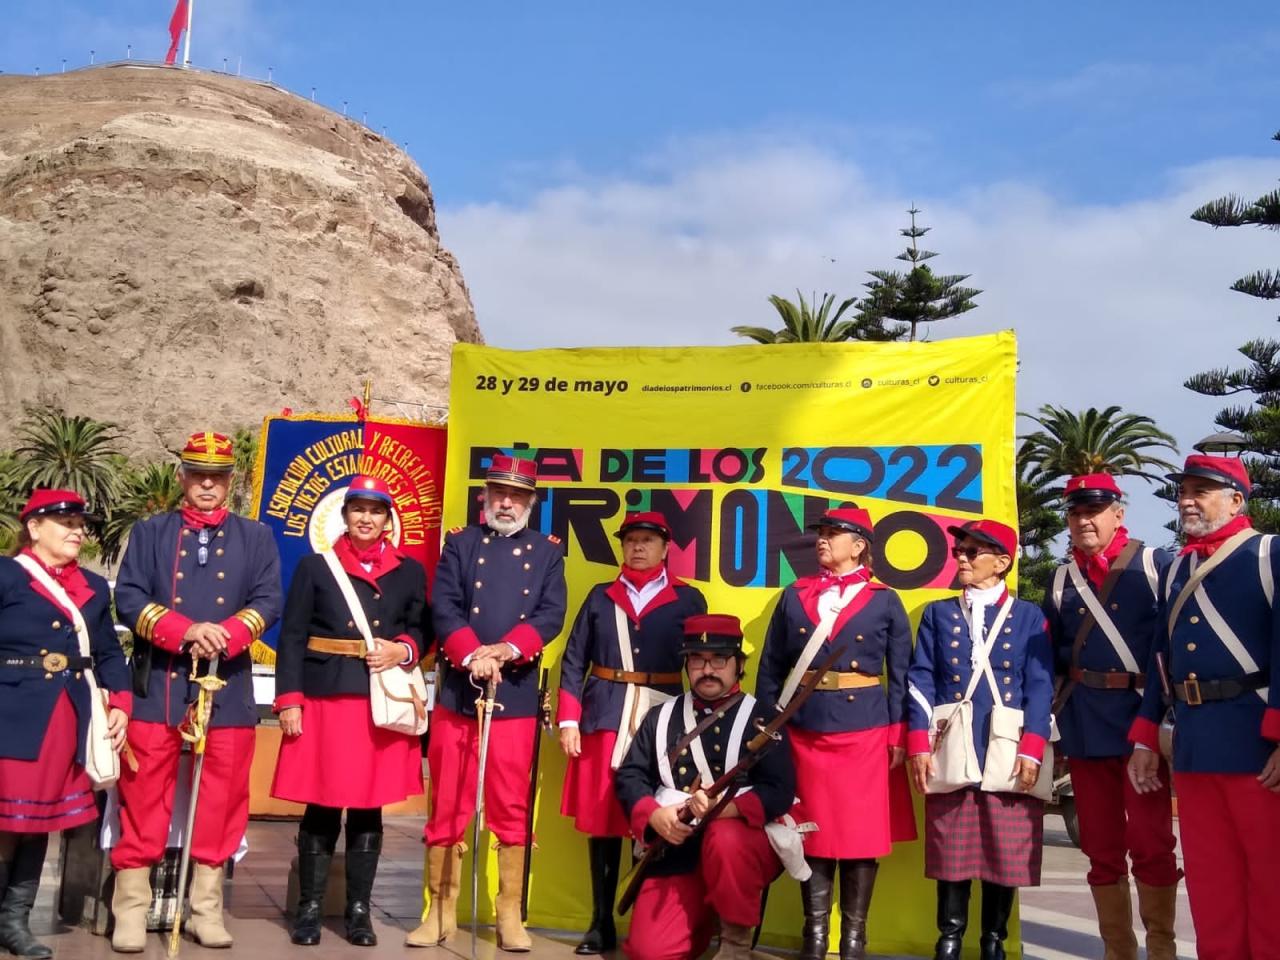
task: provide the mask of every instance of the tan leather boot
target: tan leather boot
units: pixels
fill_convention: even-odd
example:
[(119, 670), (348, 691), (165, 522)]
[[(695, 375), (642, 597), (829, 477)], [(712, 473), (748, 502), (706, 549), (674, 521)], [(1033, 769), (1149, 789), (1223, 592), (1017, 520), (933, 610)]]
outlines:
[(413, 947), (434, 947), (452, 938), (457, 932), (456, 911), (461, 882), (462, 855), (466, 849), (465, 844), (460, 843), (455, 845), (428, 847), (426, 858), (426, 886), (429, 899), (427, 912), (420, 925), (406, 937), (405, 945)]
[(720, 941), (719, 948), (714, 956), (713, 960), (749, 960), (753, 956), (751, 947), (753, 936), (753, 928), (729, 923), (722, 920), (720, 924)]
[(146, 918), (152, 899), (149, 867), (136, 867), (116, 871), (112, 910), (114, 918), (114, 929), (111, 940), (112, 950), (123, 953), (137, 953), (145, 950), (147, 933)]
[(525, 929), (521, 917), (521, 900), (524, 867), (527, 847), (520, 845), (498, 845), (499, 887), (495, 902), (497, 942), (500, 949), (510, 952), (528, 952), (532, 947), (532, 941)]
[(185, 931), (195, 942), (207, 948), (229, 948), (234, 940), (225, 927), (223, 913), (223, 888), (224, 868), (195, 863), (193, 870), (190, 897), (190, 914), (185, 925)]
[(1138, 945), (1133, 929), (1132, 910), (1129, 884), (1127, 879), (1114, 884), (1090, 887), (1096, 907), (1100, 935), (1104, 944), (1104, 960), (1138, 960)]
[(1177, 885), (1161, 886), (1151, 886), (1136, 880), (1140, 917), (1144, 926), (1148, 960), (1177, 960), (1175, 924)]

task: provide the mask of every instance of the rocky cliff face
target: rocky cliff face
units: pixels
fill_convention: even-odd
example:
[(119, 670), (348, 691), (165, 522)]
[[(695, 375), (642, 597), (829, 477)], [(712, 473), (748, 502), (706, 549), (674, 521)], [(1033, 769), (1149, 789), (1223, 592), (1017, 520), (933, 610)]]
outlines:
[(286, 405), (298, 410), (336, 410), (370, 378), (376, 395), (442, 407), (447, 403), (450, 352), (453, 342), (482, 340), (459, 266), (439, 240), (430, 186), (410, 157), (361, 125), (277, 88), (231, 77), (173, 69), (113, 66), (42, 78), (0, 77), (0, 446), (7, 445), (23, 402), (49, 404), (123, 425), (131, 454), (155, 455), (175, 447), (191, 428), (248, 426)]

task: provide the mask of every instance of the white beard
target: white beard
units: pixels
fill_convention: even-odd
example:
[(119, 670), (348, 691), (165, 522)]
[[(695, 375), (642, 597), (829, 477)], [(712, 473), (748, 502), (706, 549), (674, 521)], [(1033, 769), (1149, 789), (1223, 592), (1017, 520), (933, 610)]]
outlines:
[(495, 514), (487, 497), (485, 503), (485, 512), (486, 524), (494, 531), (504, 537), (510, 536), (526, 528), (529, 523), (531, 503), (522, 516), (517, 520), (507, 520), (499, 519)]

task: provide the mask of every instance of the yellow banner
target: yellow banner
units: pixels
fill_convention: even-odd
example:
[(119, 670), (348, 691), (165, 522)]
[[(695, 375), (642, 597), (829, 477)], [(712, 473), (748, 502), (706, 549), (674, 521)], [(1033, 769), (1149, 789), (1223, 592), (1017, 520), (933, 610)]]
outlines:
[[(539, 500), (530, 525), (564, 541), (569, 592), (566, 631), (591, 585), (615, 578), (620, 560), (613, 535), (626, 511), (660, 509), (673, 527), (670, 568), (705, 592), (710, 611), (737, 614), (757, 655), (778, 589), (816, 569), (812, 537), (804, 527), (830, 506), (853, 502), (869, 510), (876, 524), (876, 576), (899, 591), (915, 621), (923, 604), (955, 591), (955, 570), (945, 526), (981, 515), (1016, 525), (1014, 446), (1016, 342), (1011, 331), (988, 336), (923, 343), (798, 344), (715, 348), (648, 348), (509, 351), (463, 344), (454, 347), (444, 513), (445, 529), (475, 521), (487, 462), (497, 452), (531, 455), (539, 465)], [(585, 841), (559, 813), (565, 760), (550, 737), (543, 740), (529, 917), (534, 926), (585, 930), (591, 906)], [(935, 936), (933, 885), (923, 879), (922, 842), (899, 844), (880, 870), (869, 926), (872, 953), (930, 953)], [(797, 884), (784, 876), (771, 890), (763, 942), (798, 946), (801, 915)], [(546, 651), (553, 691), (563, 637)]]

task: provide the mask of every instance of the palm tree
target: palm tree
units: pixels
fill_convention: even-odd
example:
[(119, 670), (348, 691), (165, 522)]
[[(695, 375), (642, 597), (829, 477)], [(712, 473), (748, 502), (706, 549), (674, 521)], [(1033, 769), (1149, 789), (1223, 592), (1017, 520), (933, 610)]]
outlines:
[(1157, 482), (1163, 472), (1176, 470), (1175, 465), (1155, 455), (1155, 451), (1168, 451), (1177, 455), (1175, 438), (1158, 428), (1153, 419), (1138, 414), (1122, 413), (1120, 406), (1111, 406), (1103, 410), (1092, 408), (1080, 413), (1047, 404), (1041, 407), (1037, 415), (1019, 414), (1039, 425), (1039, 429), (1020, 438), (1024, 441), (1019, 457), (1028, 463), (1026, 478), (1034, 485), (1066, 478), (1072, 475), (1101, 472), (1142, 477), (1151, 482)]
[(176, 510), (182, 502), (183, 490), (178, 478), (176, 466), (170, 462), (146, 464), (139, 469), (131, 469), (126, 472), (122, 491), (106, 518), (100, 537), (104, 559), (113, 563), (118, 556), (129, 531), (136, 522), (152, 515)]
[(1053, 553), (1052, 542), (1066, 528), (1061, 505), (1061, 488), (1052, 485), (1052, 480), (1031, 478), (1037, 466), (1028, 456), (1028, 445), (1024, 442), (1017, 455), (1016, 493), (1019, 518), (1019, 540), (1022, 551), (1018, 566), (1018, 598), (1040, 603), (1059, 560)]
[(257, 433), (247, 426), (235, 430), (232, 439), (234, 458), (234, 485), (230, 495), (232, 511), (244, 515), (252, 498), (252, 482), (257, 450)]
[(18, 481), (18, 462), (10, 452), (0, 453), (0, 553), (11, 554), (16, 546), (19, 527), (17, 516), (24, 503), (23, 490)]
[(70, 488), (81, 494), (96, 512), (106, 512), (121, 488), (119, 455), (113, 444), (120, 438), (115, 425), (81, 416), (68, 416), (56, 408), (29, 408), (25, 419), (16, 432), (20, 442), (13, 452), (18, 463), (16, 473), (17, 486), (24, 491), (37, 487)]
[(843, 319), (844, 315), (856, 302), (856, 298), (846, 299), (836, 307), (834, 294), (825, 293), (820, 303), (813, 293), (809, 302), (798, 289), (799, 304), (777, 295), (771, 295), (768, 299), (783, 320), (784, 328), (775, 331), (765, 327), (753, 326), (736, 326), (731, 328), (732, 332), (742, 337), (766, 344), (810, 342), (835, 342), (852, 340), (889, 341), (901, 339), (907, 332), (905, 327), (885, 329), (882, 322), (867, 323), (856, 319)]

